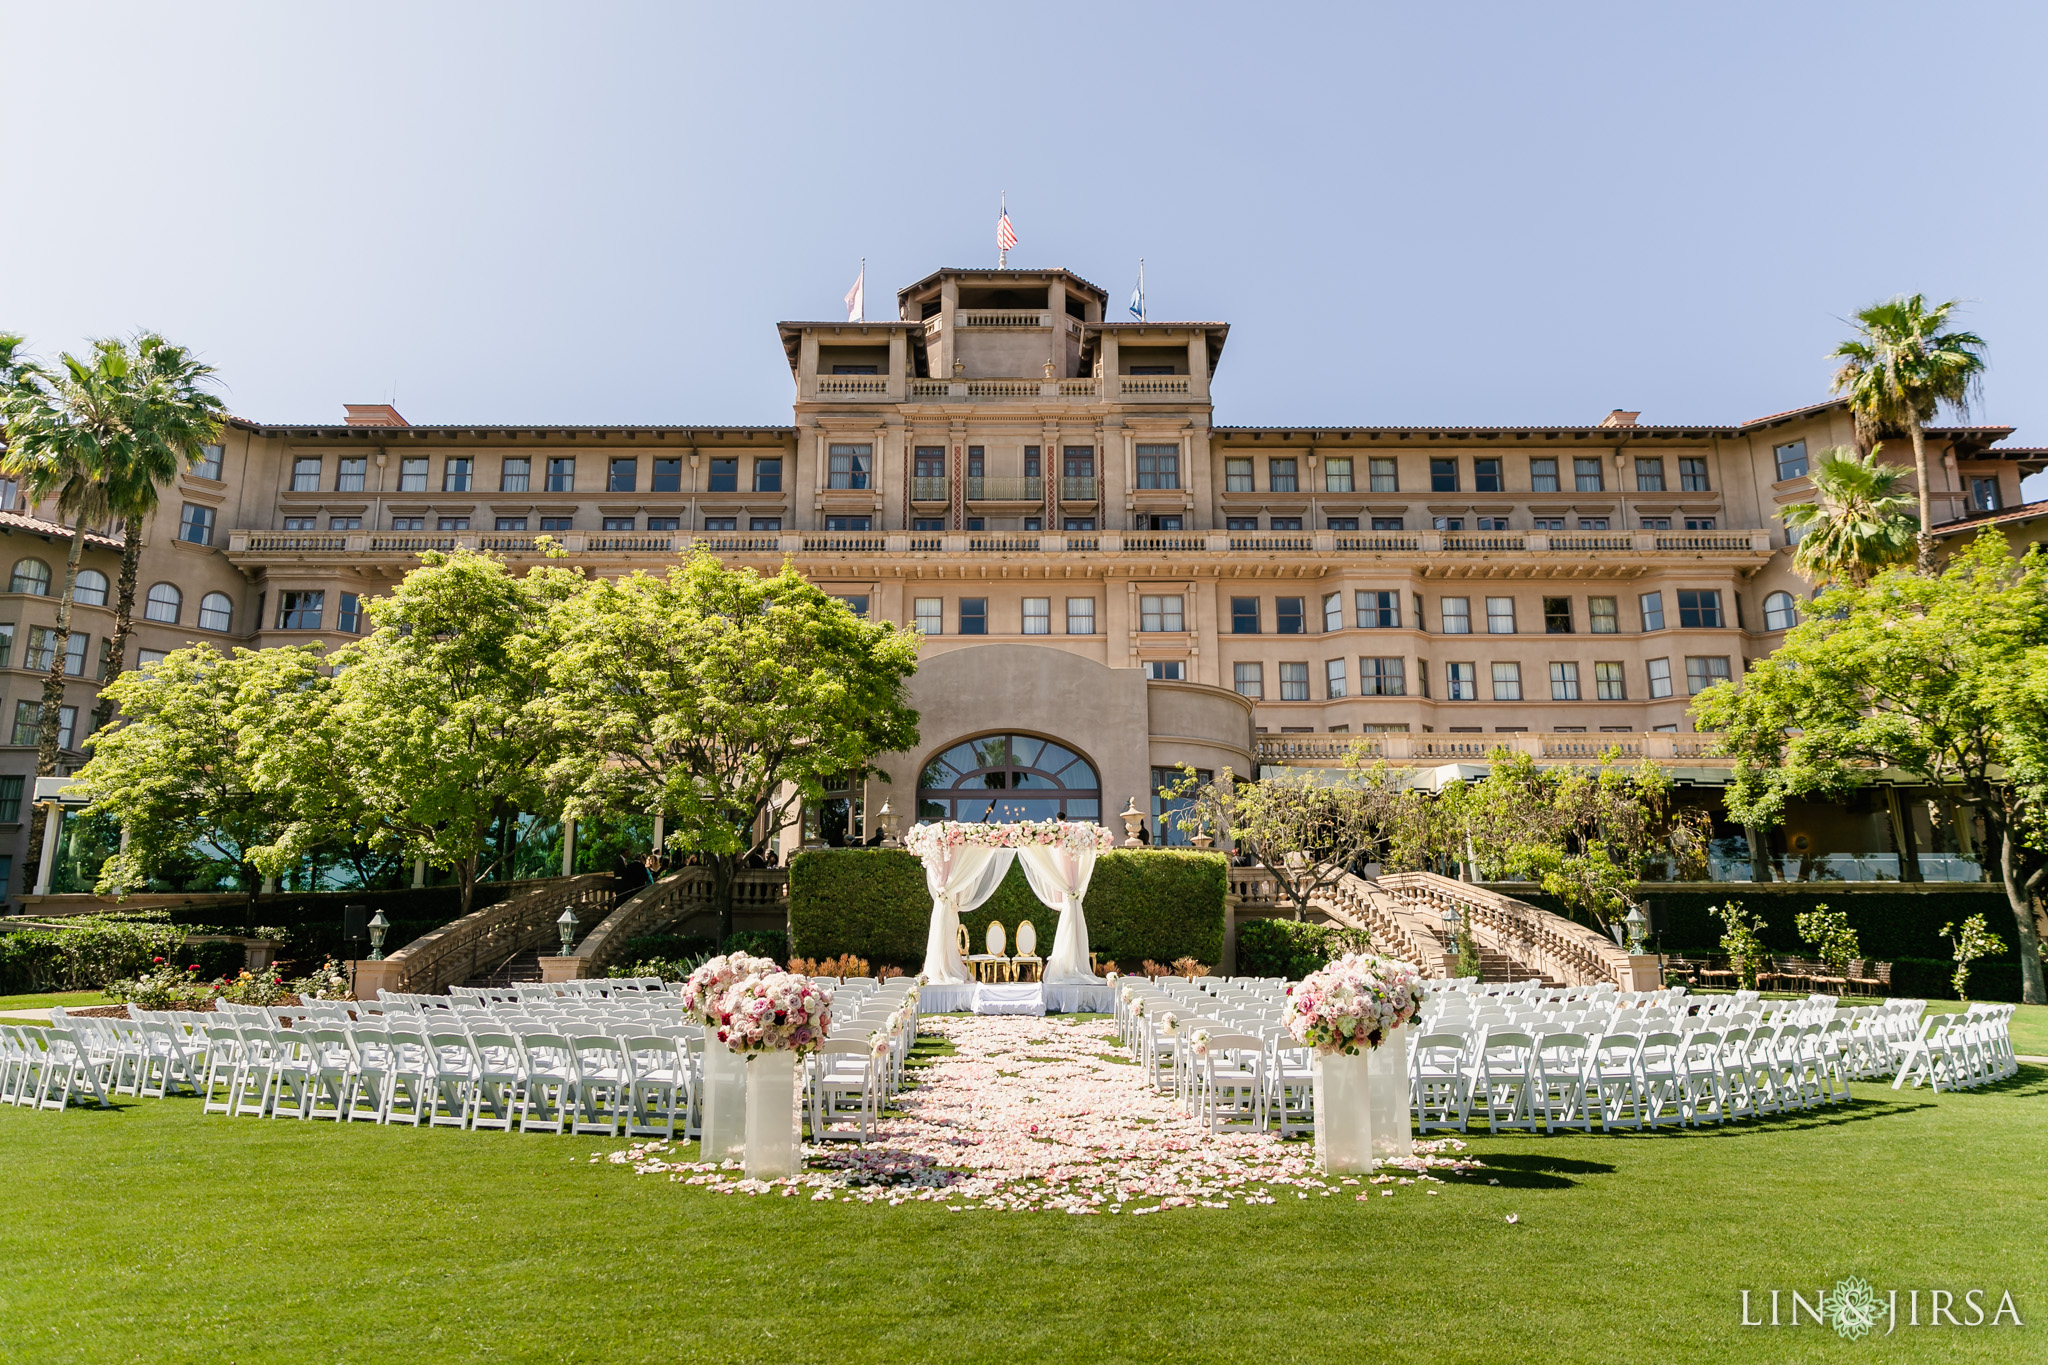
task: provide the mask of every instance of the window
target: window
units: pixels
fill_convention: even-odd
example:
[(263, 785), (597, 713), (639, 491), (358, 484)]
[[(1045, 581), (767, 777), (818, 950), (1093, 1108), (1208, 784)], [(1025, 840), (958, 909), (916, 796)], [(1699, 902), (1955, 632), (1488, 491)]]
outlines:
[(574, 491), (575, 473), (575, 457), (548, 458), (546, 465), (546, 492), (567, 492)]
[(1440, 532), (1462, 532), (1464, 528), (1464, 517), (1437, 516), (1433, 520), (1433, 528)]
[(916, 532), (943, 532), (945, 528), (944, 518), (917, 518), (913, 520), (912, 530)]
[(1729, 662), (1726, 656), (1706, 657), (1687, 656), (1685, 663), (1689, 695), (1697, 695), (1714, 685), (1731, 681)]
[(1325, 665), (1326, 685), (1326, 696), (1332, 700), (1345, 698), (1347, 694), (1346, 661), (1341, 658), (1327, 660)]
[(1024, 446), (1023, 451), (1024, 475), (1027, 479), (1038, 478), (1042, 476), (1041, 448), (1037, 446)]
[(1359, 689), (1361, 696), (1405, 696), (1405, 660), (1398, 657), (1360, 657)]
[(1043, 530), (1043, 517), (1033, 516), (1022, 519), (1022, 529), (1027, 532), (1039, 532)]
[(1355, 592), (1354, 601), (1357, 624), (1360, 628), (1395, 628), (1399, 627), (1398, 594), (1393, 591), (1368, 590)]
[(176, 624), (180, 619), (182, 600), (181, 591), (174, 584), (160, 582), (152, 586), (146, 594), (145, 611), (146, 619), (163, 623)]
[(831, 444), (828, 456), (829, 464), (828, 477), (829, 487), (835, 489), (868, 489), (873, 446), (866, 444)]
[(1358, 517), (1341, 517), (1333, 516), (1326, 519), (1326, 529), (1335, 532), (1356, 532), (1360, 529)]
[(15, 633), (15, 625), (11, 624), (0, 624), (0, 668), (12, 667), (11, 658), (12, 646)]
[(364, 619), (360, 595), (351, 593), (342, 593), (339, 597), (337, 620), (337, 629), (345, 633), (356, 634), (363, 633)]
[(1260, 632), (1260, 600), (1255, 597), (1232, 597), (1231, 604), (1232, 634), (1256, 634)]
[(1440, 602), (1442, 634), (1470, 634), (1471, 630), (1469, 599), (1462, 597), (1443, 597)]
[(1719, 590), (1681, 590), (1677, 593), (1679, 608), (1679, 623), (1682, 628), (1719, 628), (1722, 624)]
[(202, 446), (199, 458), (192, 466), (191, 473), (199, 477), (216, 481), (221, 480), (224, 449), (220, 444), (207, 444)]
[(782, 460), (778, 458), (756, 458), (754, 466), (753, 491), (758, 492), (782, 492)]
[(1276, 532), (1287, 531), (1297, 532), (1302, 530), (1302, 519), (1298, 517), (1288, 517), (1274, 516), (1269, 519), (1269, 526), (1271, 530)]
[(1226, 517), (1226, 530), (1234, 532), (1251, 532), (1259, 530), (1258, 517)]
[(682, 462), (680, 458), (653, 458), (650, 491), (656, 492), (678, 492), (682, 490)]
[(85, 633), (74, 631), (66, 637), (63, 672), (69, 676), (78, 677), (84, 676), (90, 636)]
[(56, 634), (52, 628), (41, 626), (30, 626), (28, 641), (23, 663), (24, 668), (37, 672), (47, 671), (54, 658)]
[(917, 630), (926, 635), (938, 635), (942, 633), (942, 614), (943, 600), (939, 598), (917, 598), (914, 603), (914, 624)]
[(1511, 634), (1516, 633), (1514, 610), (1514, 600), (1509, 597), (1487, 597), (1486, 604), (1488, 633), (1497, 634)]
[(232, 628), (232, 603), (225, 594), (214, 592), (203, 596), (199, 609), (197, 621), (199, 628), (212, 631), (227, 632)]
[(182, 508), (179, 533), (179, 540), (201, 545), (210, 545), (215, 516), (214, 508), (186, 502)]
[(1062, 523), (1062, 529), (1066, 532), (1092, 532), (1096, 530), (1095, 517), (1064, 517)]
[(391, 523), (391, 528), (395, 531), (420, 531), (425, 529), (425, 517), (394, 516)]
[(1581, 492), (1595, 492), (1604, 491), (1604, 482), (1602, 462), (1596, 458), (1574, 458), (1575, 490)]
[(1502, 460), (1496, 457), (1475, 458), (1474, 465), (1474, 489), (1478, 492), (1501, 492), (1504, 488), (1502, 469)]
[(1225, 462), (1225, 492), (1246, 492), (1255, 491), (1253, 461), (1248, 458), (1228, 458)]
[(1559, 492), (1558, 463), (1556, 458), (1532, 458), (1530, 462), (1531, 492)]
[(1602, 701), (1617, 701), (1626, 700), (1626, 691), (1623, 664), (1618, 662), (1597, 662), (1595, 666), (1596, 698)]
[(1297, 473), (1297, 461), (1293, 458), (1273, 458), (1268, 461), (1269, 478), (1268, 487), (1271, 492), (1298, 492)]
[(544, 516), (539, 519), (539, 530), (544, 533), (555, 532), (566, 532), (572, 529), (573, 517), (552, 517)]
[(522, 492), (529, 491), (530, 472), (530, 460), (524, 458), (508, 457), (502, 461), (501, 470), (500, 491), (513, 492)]
[(96, 569), (84, 568), (77, 573), (74, 583), (74, 598), (77, 602), (92, 605), (104, 605), (107, 599), (108, 583), (106, 577)]
[(959, 634), (964, 635), (987, 635), (987, 600), (983, 598), (963, 598), (959, 602)]
[(1546, 634), (1573, 634), (1572, 606), (1570, 597), (1543, 597), (1542, 602)]
[(1370, 491), (1375, 493), (1399, 491), (1397, 466), (1396, 459), (1389, 457), (1373, 457), (1368, 460)]
[[(751, 517), (749, 521), (749, 530), (755, 532), (780, 532), (782, 525), (780, 517)], [(664, 529), (676, 529), (673, 524)]]
[(362, 529), (362, 518), (358, 516), (332, 516), (329, 520), (329, 531), (358, 531)]
[(468, 458), (449, 458), (444, 461), (443, 492), (463, 492), (470, 491), (472, 484), (472, 461)]
[(1233, 670), (1234, 688), (1239, 694), (1251, 699), (1260, 700), (1264, 698), (1262, 665), (1258, 663), (1236, 663)]
[[(737, 517), (730, 517), (705, 516), (703, 520), (703, 530), (708, 533), (717, 532), (731, 532), (737, 530)], [(626, 529), (631, 529), (632, 518), (625, 518)]]
[[(606, 487), (606, 491), (617, 492), (637, 491), (637, 458), (613, 458), (609, 461)], [(733, 491), (730, 483), (720, 490), (715, 482), (709, 486), (711, 491)], [(714, 469), (721, 463), (731, 465), (731, 461), (712, 460)]]
[(650, 516), (646, 523), (646, 529), (651, 532), (658, 531), (675, 531), (680, 529), (680, 517), (662, 517)]
[(1646, 666), (1649, 683), (1649, 694), (1652, 699), (1666, 698), (1672, 695), (1672, 681), (1668, 657), (1648, 660)]
[(1491, 665), (1492, 695), (1495, 701), (1522, 700), (1519, 662), (1496, 662)]
[(1765, 600), (1765, 621), (1767, 630), (1776, 631), (1788, 630), (1798, 624), (1798, 615), (1795, 600), (1791, 594), (1781, 591), (1769, 594)]
[(1431, 491), (1436, 492), (1454, 492), (1459, 490), (1458, 464), (1455, 458), (1430, 460)]
[(285, 517), (283, 523), (283, 529), (287, 531), (310, 531), (316, 529), (317, 517)]
[(1160, 660), (1146, 662), (1146, 675), (1149, 680), (1172, 681), (1184, 681), (1184, 662), (1177, 660), (1170, 661)]
[(1703, 458), (1681, 458), (1679, 462), (1680, 468), (1680, 486), (1682, 491), (1702, 492), (1710, 489), (1707, 467), (1707, 461)]
[(0, 777), (0, 822), (10, 823), (19, 822), (21, 801), (26, 779), (21, 775), (12, 776)]
[(322, 468), (322, 460), (317, 457), (302, 457), (294, 459), (290, 487), (293, 492), (319, 491)]
[(470, 519), (466, 517), (445, 516), (437, 519), (437, 530), (445, 532), (458, 532), (470, 530)]
[(1095, 631), (1095, 600), (1091, 597), (1071, 597), (1066, 600), (1066, 633), (1070, 635), (1092, 635)]
[(1179, 632), (1185, 629), (1183, 616), (1184, 596), (1176, 595), (1148, 595), (1140, 597), (1140, 632)]
[(319, 630), (324, 607), (324, 591), (287, 591), (279, 594), (278, 629)]
[(1022, 605), (1022, 633), (1026, 635), (1050, 635), (1050, 598), (1024, 598)]
[(1469, 662), (1454, 662), (1446, 664), (1447, 700), (1476, 700), (1476, 665)]
[(1411, 596), (1414, 628), (1418, 631), (1426, 630), (1424, 602), (1423, 593), (1415, 592)]
[(1994, 477), (1973, 477), (1970, 481), (1970, 503), (1972, 510), (1979, 512), (1991, 512), (1999, 509), (1998, 490), (1998, 480)]
[(1610, 529), (1610, 520), (1605, 517), (1580, 517), (1578, 521), (1578, 529), (1582, 531), (1606, 531)]
[(1387, 531), (1398, 532), (1404, 530), (1404, 517), (1374, 517), (1370, 519), (1371, 530), (1376, 531)]
[(1649, 458), (1639, 457), (1635, 459), (1636, 489), (1640, 492), (1658, 492), (1665, 491), (1664, 461), (1660, 458)]
[(1331, 492), (1354, 492), (1353, 473), (1353, 460), (1348, 457), (1330, 457), (1325, 460), (1325, 490)]
[(1646, 632), (1657, 631), (1665, 628), (1664, 612), (1661, 591), (1642, 594), (1639, 599), (1642, 618), (1642, 629)]
[(1580, 701), (1580, 682), (1577, 662), (1550, 662), (1549, 669), (1552, 701)]
[(1686, 517), (1685, 522), (1685, 529), (1692, 531), (1710, 531), (1716, 529), (1716, 519), (1712, 517)]
[(1805, 440), (1798, 440), (1773, 447), (1778, 481), (1787, 481), (1808, 476), (1808, 455)]
[(1300, 597), (1282, 597), (1276, 599), (1276, 634), (1305, 634), (1304, 599)]
[(1102, 793), (1096, 771), (1086, 759), (1054, 741), (1021, 734), (997, 734), (955, 744), (930, 761), (918, 780), (917, 819), (1006, 822), (1058, 819), (1095, 822), (1102, 814)]
[(494, 530), (501, 532), (524, 532), (528, 530), (528, 518), (523, 516), (515, 517), (499, 517), (495, 519)]
[(868, 594), (832, 594), (834, 599), (842, 604), (857, 618), (865, 620), (868, 614), (870, 600)]
[(400, 466), (399, 491), (410, 491), (421, 492), (426, 491), (429, 467), (428, 457), (407, 457), (401, 459)]
[[(636, 524), (636, 518), (629, 516), (624, 517), (602, 517), (602, 529), (608, 531), (634, 531)], [(706, 529), (712, 529), (709, 524), (711, 519), (707, 519)]]
[[(982, 517), (968, 517), (965, 521), (965, 530), (972, 532), (986, 531), (986, 519)], [(1174, 518), (1175, 525), (1170, 529), (1178, 529), (1178, 519)]]
[(136, 668), (143, 669), (160, 662), (166, 657), (166, 651), (146, 649), (142, 649), (138, 651)]
[(827, 516), (825, 528), (829, 531), (854, 532), (869, 532), (872, 528), (872, 517), (867, 515), (858, 516)]
[(1667, 517), (1652, 517), (1646, 516), (1639, 519), (1640, 529), (1655, 531), (1668, 531), (1671, 527), (1671, 519)]
[(1612, 597), (1591, 597), (1588, 602), (1591, 634), (1618, 634), (1618, 600)]
[(1482, 516), (1477, 519), (1477, 529), (1481, 531), (1506, 531), (1510, 529), (1509, 518), (1502, 516)]
[(1329, 593), (1322, 598), (1322, 628), (1325, 633), (1343, 630), (1343, 617), (1341, 593)]
[(729, 458), (712, 458), (709, 462), (709, 469), (707, 483), (707, 492), (738, 492), (738, 459)]
[(1281, 701), (1309, 701), (1308, 665), (1304, 662), (1284, 662), (1279, 665)]
[[(1068, 479), (1094, 479), (1094, 451), (1092, 446), (1065, 446), (1063, 450), (1063, 476)], [(1075, 490), (1075, 496), (1092, 499), (1093, 490)], [(1068, 493), (1063, 490), (1062, 497)]]
[(1136, 446), (1137, 485), (1139, 489), (1179, 489), (1178, 445), (1158, 444), (1140, 444)]

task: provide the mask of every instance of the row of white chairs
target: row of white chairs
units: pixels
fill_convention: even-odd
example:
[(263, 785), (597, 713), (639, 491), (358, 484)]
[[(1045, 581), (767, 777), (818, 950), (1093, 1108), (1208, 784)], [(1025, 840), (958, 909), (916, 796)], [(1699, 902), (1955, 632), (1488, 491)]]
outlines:
[(1896, 1090), (1909, 1080), (1914, 1088), (1927, 1083), (1935, 1090), (1972, 1088), (2008, 1078), (2017, 1073), (2018, 1063), (2009, 1028), (2017, 1007), (2010, 1004), (1972, 1004), (1964, 1014), (1940, 1014), (1929, 1016), (1920, 1032), (1901, 1046), (1901, 1063), (1892, 1088)]

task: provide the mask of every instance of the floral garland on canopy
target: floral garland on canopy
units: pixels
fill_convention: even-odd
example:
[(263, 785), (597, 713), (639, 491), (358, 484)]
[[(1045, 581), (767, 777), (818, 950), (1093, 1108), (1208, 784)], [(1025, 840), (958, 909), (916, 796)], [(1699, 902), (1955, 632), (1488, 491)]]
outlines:
[(1095, 823), (1048, 820), (1010, 823), (970, 823), (956, 822), (922, 823), (913, 827), (903, 838), (904, 849), (921, 858), (930, 858), (947, 850), (965, 847), (1016, 848), (1043, 846), (1064, 848), (1077, 852), (1104, 852), (1116, 846), (1111, 830)]
[(1285, 1029), (1299, 1043), (1315, 1047), (1320, 1053), (1353, 1055), (1382, 1046), (1394, 1030), (1408, 1023), (1419, 1011), (1422, 995), (1419, 973), (1411, 964), (1370, 954), (1349, 953), (1310, 975), (1290, 989), (1283, 1017)]

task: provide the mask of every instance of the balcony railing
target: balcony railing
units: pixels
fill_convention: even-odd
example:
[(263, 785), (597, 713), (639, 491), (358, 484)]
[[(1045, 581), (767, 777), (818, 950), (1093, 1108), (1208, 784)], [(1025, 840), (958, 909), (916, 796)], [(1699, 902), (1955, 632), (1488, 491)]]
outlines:
[(1051, 326), (1051, 313), (1038, 310), (997, 309), (962, 309), (956, 312), (956, 326), (963, 328), (1045, 328)]
[(885, 396), (888, 388), (888, 377), (879, 375), (821, 375), (816, 377), (816, 392), (820, 397), (835, 396)]
[(1532, 732), (1471, 736), (1397, 732), (1354, 735), (1257, 735), (1256, 758), (1262, 764), (1277, 766), (1335, 764), (1354, 751), (1363, 758), (1430, 763), (1484, 763), (1497, 748), (1545, 760), (1596, 762), (1611, 749), (1627, 760), (1649, 759), (1661, 762), (1706, 762), (1719, 767), (1733, 762), (1716, 754), (1722, 736), (1709, 733), (1638, 732), (1607, 734)]
[(1044, 480), (1037, 476), (1009, 477), (970, 477), (966, 481), (965, 497), (969, 501), (1019, 501), (1036, 503), (1042, 501), (1044, 493)]
[(1139, 396), (1150, 397), (1173, 396), (1189, 396), (1191, 389), (1191, 378), (1185, 375), (1169, 376), (1137, 376), (1125, 375), (1119, 377), (1119, 391), (1125, 397)]
[(913, 502), (926, 503), (943, 503), (948, 501), (950, 496), (949, 486), (950, 480), (944, 476), (915, 476), (911, 482), (911, 498)]
[(1089, 476), (1062, 477), (1060, 481), (1060, 497), (1063, 502), (1092, 503), (1099, 501), (1100, 480)]
[(937, 401), (1008, 402), (1062, 400), (1093, 401), (1098, 395), (1102, 386), (1092, 377), (1049, 379), (972, 379), (916, 378), (906, 381), (907, 398), (912, 401)]

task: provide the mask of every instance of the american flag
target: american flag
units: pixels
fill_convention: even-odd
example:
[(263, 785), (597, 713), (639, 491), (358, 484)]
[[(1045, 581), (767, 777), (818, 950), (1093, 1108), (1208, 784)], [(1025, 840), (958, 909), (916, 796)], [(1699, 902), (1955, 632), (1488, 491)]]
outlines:
[(997, 238), (999, 250), (1005, 252), (1016, 247), (1017, 238), (1007, 212), (1003, 211), (998, 219)]

